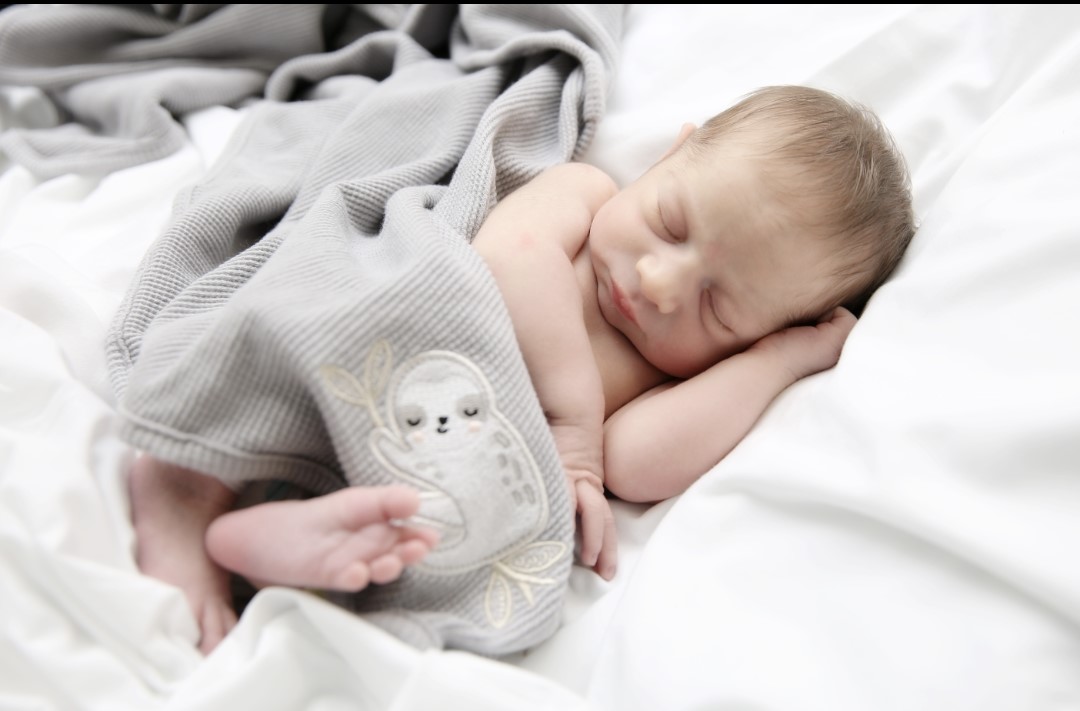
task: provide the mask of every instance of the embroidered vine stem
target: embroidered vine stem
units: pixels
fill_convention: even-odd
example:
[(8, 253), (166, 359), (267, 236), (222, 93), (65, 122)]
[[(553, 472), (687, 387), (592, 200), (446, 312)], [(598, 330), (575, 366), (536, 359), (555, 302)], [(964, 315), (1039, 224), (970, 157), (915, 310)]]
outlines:
[(365, 360), (362, 382), (346, 369), (332, 365), (324, 365), (319, 368), (319, 373), (331, 391), (338, 397), (350, 403), (366, 407), (373, 422), (380, 428), (385, 425), (378, 411), (378, 402), (389, 379), (392, 367), (392, 352), (389, 343), (383, 339), (374, 343)]
[(500, 574), (516, 582), (523, 595), (530, 604), (534, 602), (531, 588), (528, 583), (543, 585), (549, 585), (555, 582), (552, 579), (525, 574), (515, 570), (500, 562), (495, 562), (493, 565), (494, 570)]

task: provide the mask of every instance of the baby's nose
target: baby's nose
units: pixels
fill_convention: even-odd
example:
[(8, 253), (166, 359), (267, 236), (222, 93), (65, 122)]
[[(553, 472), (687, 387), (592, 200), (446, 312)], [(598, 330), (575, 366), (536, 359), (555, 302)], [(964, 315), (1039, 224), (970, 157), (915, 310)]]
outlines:
[(636, 268), (639, 278), (643, 295), (656, 306), (661, 314), (671, 314), (678, 308), (680, 291), (685, 287), (685, 280), (689, 276), (677, 259), (664, 259), (652, 254), (642, 257), (637, 263)]

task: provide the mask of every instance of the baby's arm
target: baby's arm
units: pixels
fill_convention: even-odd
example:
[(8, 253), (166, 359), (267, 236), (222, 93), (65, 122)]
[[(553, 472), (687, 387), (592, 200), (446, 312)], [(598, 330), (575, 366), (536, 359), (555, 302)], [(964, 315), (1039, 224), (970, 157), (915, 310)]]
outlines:
[(631, 501), (658, 501), (684, 492), (693, 482), (723, 458), (738, 444), (777, 395), (800, 378), (832, 367), (838, 359), (844, 342), (856, 319), (847, 309), (839, 309), (815, 326), (792, 327), (767, 336), (742, 353), (729, 357), (689, 380), (662, 385), (632, 401), (610, 417), (605, 427), (606, 485), (621, 498)]
[(615, 570), (614, 525), (609, 505), (603, 495), (603, 433), (604, 399), (602, 385), (584, 322), (582, 297), (573, 259), (584, 247), (594, 214), (617, 191), (612, 180), (597, 168), (572, 162), (549, 169), (498, 204), (472, 242), (493, 273), (510, 314), (528, 371), (552, 430), (562, 463), (570, 480), (570, 490), (581, 519), (581, 560), (609, 579)]

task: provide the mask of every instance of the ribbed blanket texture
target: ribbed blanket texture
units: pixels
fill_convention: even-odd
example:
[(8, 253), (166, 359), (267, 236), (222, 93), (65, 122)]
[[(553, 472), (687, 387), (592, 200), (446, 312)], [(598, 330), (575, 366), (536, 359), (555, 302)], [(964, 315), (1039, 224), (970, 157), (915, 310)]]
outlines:
[(186, 141), (178, 116), (210, 105), (255, 103), (206, 178), (177, 197), (172, 218), (143, 260), (115, 319), (107, 344), (110, 373), (126, 441), (165, 460), (215, 475), (236, 490), (252, 480), (284, 479), (319, 495), (344, 486), (408, 483), (422, 491), (421, 520), (441, 530), (440, 547), (394, 584), (373, 587), (339, 601), (415, 645), (455, 647), (497, 656), (530, 647), (555, 630), (573, 555), (574, 519), (559, 461), (498, 289), (469, 242), (495, 202), (546, 168), (582, 155), (602, 115), (626, 12), (623, 5), (16, 5), (0, 13), (0, 84), (41, 87), (67, 121), (54, 128), (9, 130), (0, 137), (0, 150), (44, 179), (69, 172), (103, 174), (168, 155)]

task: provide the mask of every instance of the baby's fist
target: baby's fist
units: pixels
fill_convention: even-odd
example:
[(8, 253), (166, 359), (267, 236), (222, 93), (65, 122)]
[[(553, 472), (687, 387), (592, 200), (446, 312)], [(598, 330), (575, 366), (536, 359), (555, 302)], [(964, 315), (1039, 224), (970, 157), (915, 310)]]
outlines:
[(839, 307), (816, 324), (809, 326), (794, 326), (766, 336), (752, 346), (751, 350), (768, 353), (778, 358), (796, 380), (832, 367), (837, 362), (846, 339), (858, 320), (847, 308)]

